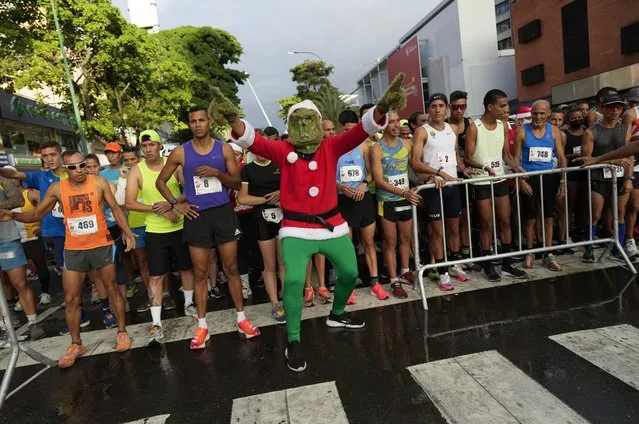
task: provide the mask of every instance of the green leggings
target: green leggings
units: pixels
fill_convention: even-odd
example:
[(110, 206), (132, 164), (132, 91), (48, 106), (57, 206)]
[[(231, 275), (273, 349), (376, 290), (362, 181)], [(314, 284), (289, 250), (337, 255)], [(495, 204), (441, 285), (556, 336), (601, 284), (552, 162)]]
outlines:
[(345, 235), (335, 239), (321, 240), (308, 240), (291, 237), (284, 237), (281, 242), (281, 253), (285, 269), (284, 300), (284, 308), (286, 313), (288, 341), (300, 341), (300, 330), (307, 265), (312, 256), (319, 253), (325, 255), (332, 264), (337, 273), (338, 278), (335, 286), (332, 312), (337, 315), (341, 315), (344, 311), (347, 300), (353, 290), (355, 281), (358, 275), (357, 261), (353, 245), (349, 236)]

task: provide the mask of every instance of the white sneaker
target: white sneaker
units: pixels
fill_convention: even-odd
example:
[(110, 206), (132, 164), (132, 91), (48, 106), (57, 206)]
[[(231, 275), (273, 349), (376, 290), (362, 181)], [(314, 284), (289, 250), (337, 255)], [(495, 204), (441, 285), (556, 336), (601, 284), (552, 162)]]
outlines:
[(627, 255), (632, 258), (633, 257), (639, 255), (639, 251), (637, 248), (635, 240), (633, 238), (626, 240), (625, 249)]
[(23, 311), (23, 308), (20, 302), (19, 301), (15, 303), (14, 310), (15, 312), (19, 312)]
[(449, 274), (450, 273), (444, 273), (439, 276), (439, 286), (440, 290), (445, 291), (449, 291), (454, 290), (454, 286), (450, 279)]
[(248, 299), (252, 294), (252, 292), (248, 279), (241, 275), (242, 293), (244, 299)]
[(39, 297), (39, 303), (42, 305), (46, 305), (51, 303), (52, 302), (52, 298), (50, 294), (46, 293), (41, 293)]
[(454, 265), (450, 267), (449, 268), (449, 272), (450, 276), (451, 276), (462, 282), (468, 281), (470, 278), (468, 274), (464, 271), (460, 265)]
[(197, 310), (194, 304), (192, 303), (188, 304), (190, 305), (185, 306), (185, 316), (190, 316), (196, 319), (198, 318), (198, 315)]

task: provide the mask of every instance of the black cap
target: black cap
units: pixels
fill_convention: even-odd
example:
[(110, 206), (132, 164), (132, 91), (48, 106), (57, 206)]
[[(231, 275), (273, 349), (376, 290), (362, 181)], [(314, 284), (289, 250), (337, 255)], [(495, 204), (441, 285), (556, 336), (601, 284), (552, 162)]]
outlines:
[(624, 101), (619, 94), (615, 93), (614, 94), (610, 94), (602, 98), (601, 104), (602, 106), (606, 106), (615, 104), (619, 104), (624, 105), (625, 103)]
[(628, 101), (639, 102), (639, 87), (635, 87), (635, 88), (630, 89), (627, 94), (626, 98)]
[(429, 105), (433, 102), (437, 100), (441, 100), (442, 101), (447, 105), (448, 105), (448, 100), (445, 94), (441, 93), (435, 93), (429, 97)]

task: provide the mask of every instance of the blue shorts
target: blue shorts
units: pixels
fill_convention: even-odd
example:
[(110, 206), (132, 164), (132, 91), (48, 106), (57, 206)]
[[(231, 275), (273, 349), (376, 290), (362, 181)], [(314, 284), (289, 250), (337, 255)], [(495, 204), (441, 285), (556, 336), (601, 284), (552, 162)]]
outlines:
[(22, 267), (27, 265), (27, 259), (24, 253), (20, 239), (7, 242), (0, 243), (0, 268), (5, 271), (11, 270), (17, 268)]
[(135, 236), (136, 235), (137, 235), (136, 239), (136, 243), (134, 249), (141, 249), (146, 247), (144, 237), (146, 232), (146, 228), (144, 225), (143, 227), (139, 227), (133, 228), (131, 229)]

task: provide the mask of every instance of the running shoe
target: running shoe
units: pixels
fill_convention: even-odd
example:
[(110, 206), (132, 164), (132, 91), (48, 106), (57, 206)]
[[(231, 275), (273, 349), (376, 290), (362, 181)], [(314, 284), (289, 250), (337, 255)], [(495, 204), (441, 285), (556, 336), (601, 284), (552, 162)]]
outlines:
[(306, 362), (303, 356), (303, 354), (300, 341), (289, 341), (287, 347), (285, 350), (285, 356), (287, 360), (287, 365), (289, 369), (295, 372), (303, 372), (306, 368)]
[(364, 327), (365, 325), (364, 321), (356, 318), (345, 313), (338, 315), (335, 314), (331, 311), (328, 316), (326, 322), (326, 326), (333, 328), (338, 328), (359, 329)]
[(45, 336), (45, 332), (42, 327), (38, 324), (36, 323), (32, 323), (34, 324), (29, 324), (28, 328), (29, 340), (32, 341), (40, 339), (44, 337)]
[(328, 280), (329, 284), (334, 285), (337, 281), (337, 277), (336, 270), (333, 268), (329, 270), (329, 275)]
[(152, 344), (155, 343), (161, 343), (164, 339), (162, 326), (159, 324), (153, 324), (150, 329), (148, 333), (148, 339), (147, 346)]
[(103, 322), (106, 328), (114, 328), (118, 326), (118, 323), (116, 318), (110, 309), (109, 310), (103, 311)]
[(626, 240), (625, 247), (625, 251), (627, 255), (630, 259), (632, 259), (639, 255), (639, 248), (638, 250), (636, 244), (635, 239), (631, 238)]
[(437, 269), (435, 268), (431, 268), (427, 270), (427, 274), (428, 278), (434, 281), (436, 281), (440, 280), (440, 275)]
[(127, 313), (131, 311), (130, 304), (127, 298), (125, 298), (124, 301), (124, 305), (125, 313)]
[(549, 253), (543, 260), (543, 265), (548, 269), (552, 271), (556, 271), (557, 272), (562, 270), (562, 269), (561, 265), (557, 262), (556, 256), (551, 253)]
[(123, 352), (128, 350), (131, 348), (132, 342), (132, 341), (125, 330), (124, 332), (118, 332), (117, 336), (116, 345), (116, 351), (119, 352)]
[(152, 306), (150, 301), (146, 301), (145, 303), (141, 305), (136, 309), (136, 313), (142, 313), (147, 311), (150, 310), (151, 306)]
[(10, 343), (6, 335), (3, 331), (0, 331), (0, 349), (6, 349), (10, 348)]
[(397, 281), (392, 283), (391, 284), (390, 286), (393, 297), (400, 299), (404, 299), (408, 297), (407, 293), (406, 292), (402, 287), (400, 282), (398, 281)]
[(323, 304), (327, 303), (331, 303), (333, 300), (333, 298), (329, 290), (325, 287), (320, 287), (317, 291), (317, 299)]
[[(80, 322), (80, 327), (82, 328), (86, 327), (91, 324), (90, 320), (88, 316), (85, 311), (82, 310)], [(67, 325), (66, 324), (60, 329), (59, 334), (62, 335), (69, 335), (70, 333)]]
[(195, 336), (192, 339), (190, 343), (190, 349), (195, 350), (204, 349), (206, 342), (210, 339), (210, 335), (207, 328), (202, 328), (198, 327), (195, 332)]
[(468, 263), (461, 265), (461, 266), (464, 271), (474, 271), (478, 272), (482, 270), (482, 266), (481, 265), (477, 263), (471, 262), (472, 263)]
[(304, 307), (310, 307), (314, 306), (314, 290), (312, 286), (310, 286), (305, 288), (304, 293)]
[(126, 294), (126, 298), (129, 299), (133, 297), (138, 291), (138, 287), (136, 284), (132, 284), (128, 286), (127, 285)]
[(24, 310), (22, 304), (21, 306), (21, 302), (18, 300), (15, 305), (14, 307), (14, 311), (17, 312), (22, 312)]
[(178, 290), (180, 293), (184, 293), (184, 289), (182, 285), (180, 285), (180, 288), (179, 286)]
[(252, 291), (250, 287), (249, 281), (247, 280), (242, 279), (241, 281), (242, 289), (242, 295), (245, 300), (249, 298), (252, 294)]
[(97, 304), (101, 302), (101, 299), (95, 288), (96, 287), (93, 287), (91, 297), (91, 304)]
[(50, 294), (48, 293), (44, 293), (44, 292), (40, 294), (39, 299), (39, 303), (42, 305), (46, 305), (51, 303), (52, 302), (52, 298)]
[(497, 282), (501, 281), (501, 278), (499, 274), (496, 270), (492, 262), (488, 261), (489, 262), (485, 262), (484, 268), (484, 272), (486, 276), (487, 279), (491, 282)]
[(227, 284), (227, 280), (226, 276), (222, 270), (218, 271), (218, 282), (221, 284)]
[(212, 287), (210, 291), (209, 289), (209, 297), (211, 297), (220, 300), (218, 299), (222, 299), (224, 296), (224, 295), (219, 288), (220, 287), (214, 286), (216, 287)]
[(238, 332), (242, 335), (247, 339), (249, 339), (260, 335), (261, 334), (259, 329), (251, 323), (247, 318), (237, 324)]
[(165, 311), (176, 309), (176, 304), (174, 300), (169, 296), (171, 295), (164, 295), (162, 301), (162, 306)]
[(138, 284), (142, 284), (143, 282), (143, 280), (141, 276), (139, 275), (134, 278), (134, 283)]
[(61, 276), (64, 270), (64, 268), (63, 267), (59, 265), (55, 265), (54, 267), (54, 271), (55, 271), (57, 275)]
[(375, 285), (370, 288), (370, 294), (373, 296), (377, 297), (378, 300), (384, 300), (389, 298), (389, 294), (385, 291), (382, 285), (378, 282)]
[(276, 324), (285, 324), (286, 322), (286, 315), (284, 310), (281, 305), (277, 304), (272, 310), (272, 316)]
[(527, 277), (528, 275), (526, 272), (513, 266), (512, 264), (504, 264), (502, 267), (502, 273), (506, 276), (512, 277), (518, 279), (522, 279)]
[(26, 269), (26, 278), (30, 281), (34, 281), (38, 279), (37, 271), (36, 273), (30, 264)]
[(412, 286), (415, 284), (415, 278), (412, 272), (409, 271), (400, 275), (398, 278), (399, 278), (400, 283), (408, 284)]
[(198, 315), (197, 310), (194, 304), (192, 303), (191, 303), (186, 306), (185, 307), (185, 316), (190, 316), (196, 319), (198, 318)]
[(455, 288), (452, 282), (448, 273), (445, 273), (440, 275), (439, 280), (439, 286), (440, 290), (445, 291), (450, 291), (455, 289)]
[(352, 291), (347, 301), (347, 305), (355, 304), (357, 300), (355, 295), (354, 291)]
[(58, 368), (68, 368), (72, 366), (78, 358), (87, 352), (87, 350), (85, 346), (72, 343), (66, 350), (64, 354), (58, 361)]
[(259, 288), (263, 288), (265, 283), (264, 284), (264, 280), (263, 273), (262, 273), (255, 284), (255, 287)]
[(449, 268), (449, 275), (461, 282), (465, 282), (469, 280), (470, 280), (470, 278), (468, 274), (464, 271), (460, 265), (454, 265), (450, 267)]

